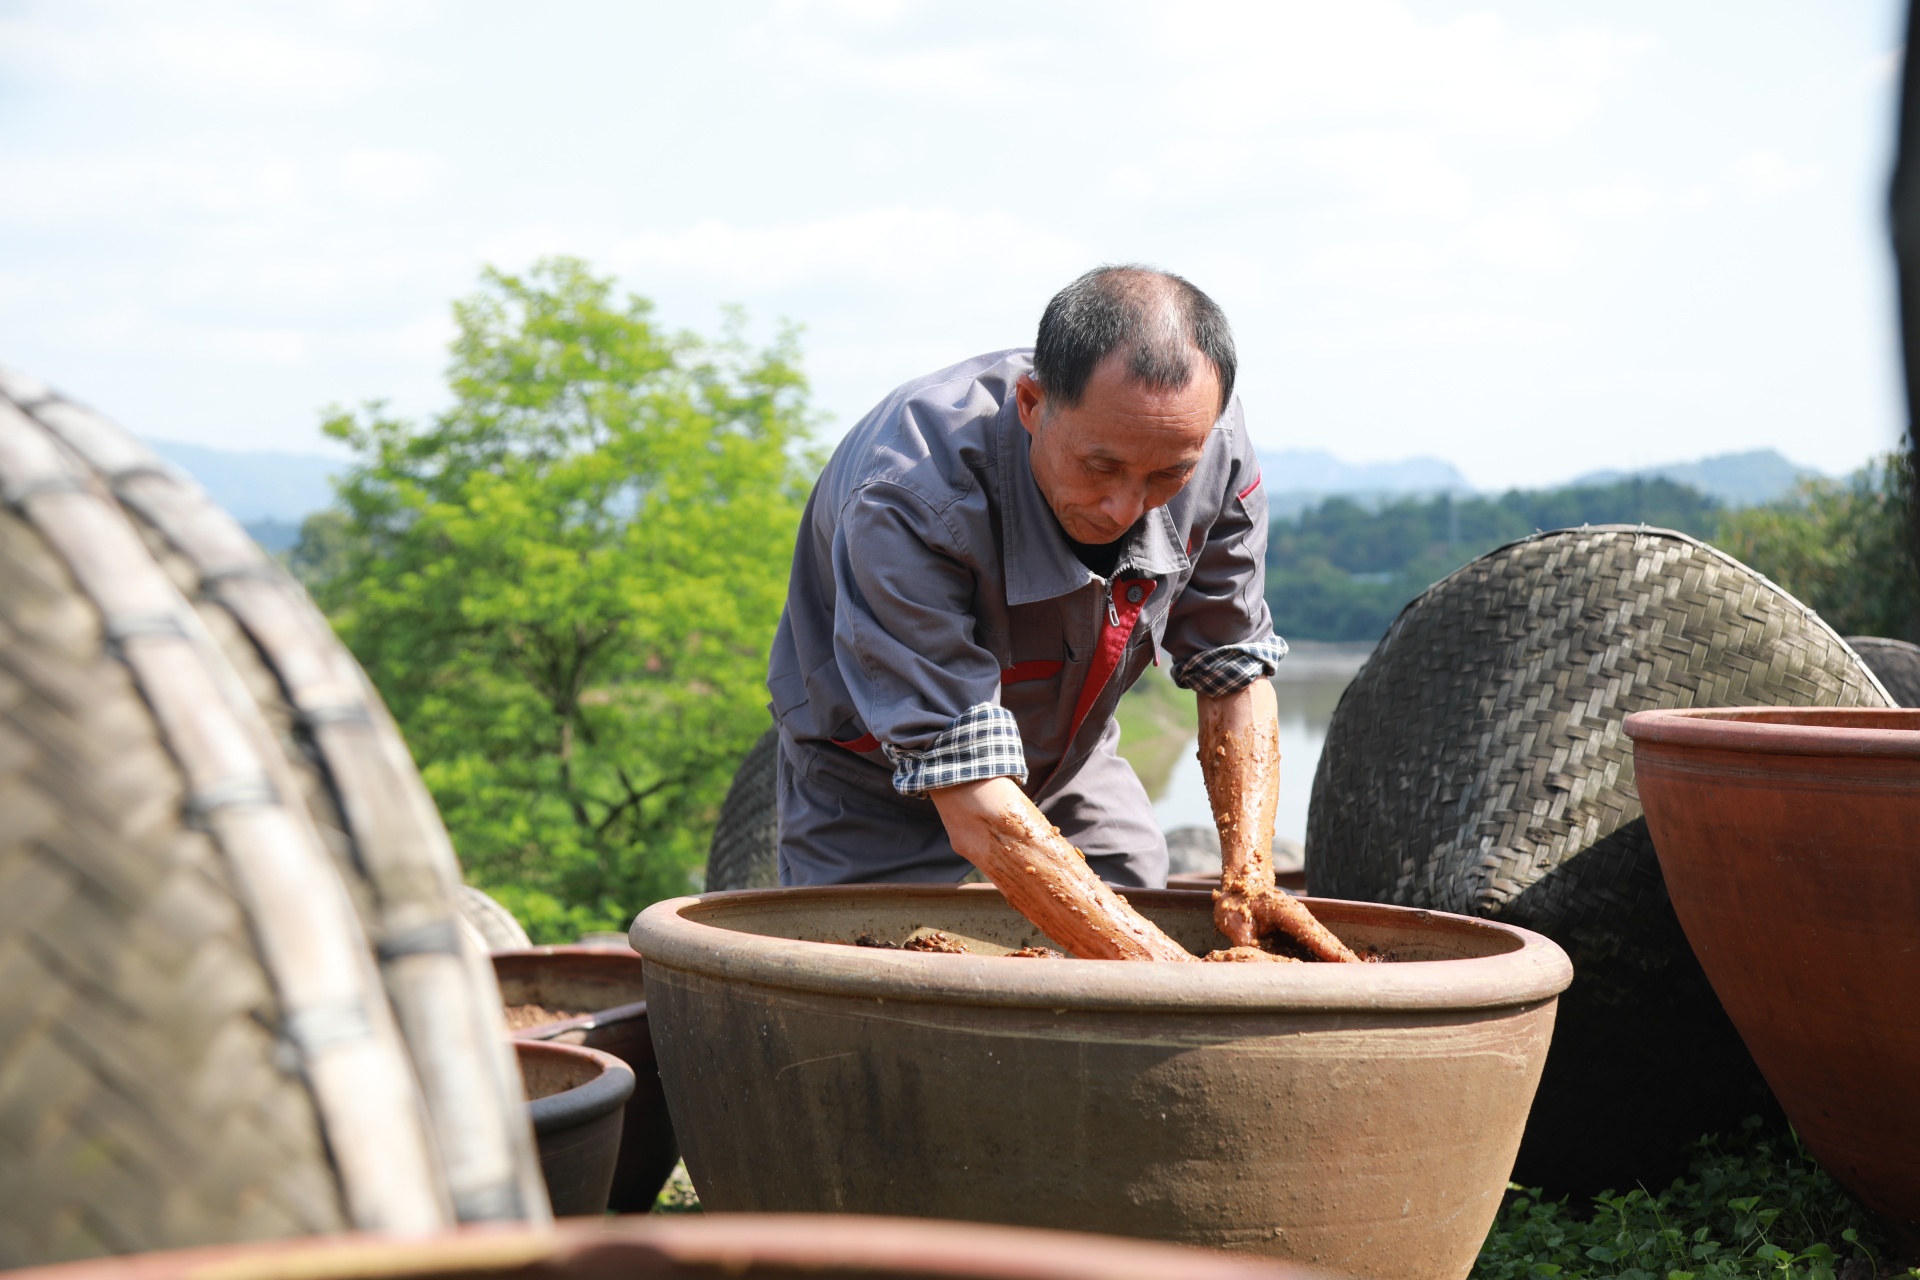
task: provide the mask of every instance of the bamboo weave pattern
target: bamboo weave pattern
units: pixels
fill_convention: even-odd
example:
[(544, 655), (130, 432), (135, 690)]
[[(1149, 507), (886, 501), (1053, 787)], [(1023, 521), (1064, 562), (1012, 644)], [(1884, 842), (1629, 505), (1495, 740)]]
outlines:
[(311, 1097), (276, 1045), (274, 997), (218, 853), (205, 833), (179, 824), (185, 786), (124, 666), (110, 653), (97, 616), (30, 525), (0, 511), (0, 813), (0, 1096), (0, 1268), (107, 1252), (342, 1230), (346, 1225)]
[(1487, 554), (1432, 587), (1399, 615), (1337, 706), (1313, 783), (1307, 842), (1308, 887), (1317, 895), (1398, 903), (1489, 917), (1544, 932), (1567, 949), (1575, 965), (1516, 1177), (1570, 1190), (1655, 1180), (1693, 1137), (1732, 1124), (1771, 1101), (1686, 944), (1666, 894), (1634, 785), (1632, 745), (1620, 728), (1626, 715), (1640, 709), (1724, 705), (1889, 705), (1876, 679), (1826, 623), (1764, 578), (1714, 549), (1678, 533), (1646, 528), (1596, 527), (1541, 534)]

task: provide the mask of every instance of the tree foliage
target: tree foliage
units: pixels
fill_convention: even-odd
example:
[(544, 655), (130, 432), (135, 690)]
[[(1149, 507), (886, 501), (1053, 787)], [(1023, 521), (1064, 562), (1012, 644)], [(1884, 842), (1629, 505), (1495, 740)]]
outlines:
[(451, 408), (423, 426), (388, 417), (379, 404), (330, 416), (323, 429), (354, 448), (357, 463), (338, 484), (339, 509), (310, 520), (292, 558), (398, 718), (473, 882), (494, 891), (543, 939), (562, 939), (588, 928), (622, 929), (646, 902), (688, 889), (735, 762), (766, 725), (764, 677), (811, 465), (805, 388), (790, 333), (766, 351), (748, 350), (734, 321), (717, 344), (657, 327), (644, 298), (615, 299), (611, 282), (566, 258), (544, 261), (523, 277), (487, 270), (477, 293), (455, 304)]
[(1817, 612), (1842, 635), (1875, 635), (1920, 642), (1920, 573), (1916, 572), (1910, 539), (1914, 486), (1909, 457), (1899, 453), (1886, 455), (1844, 481), (1816, 480), (1806, 482), (1789, 502), (1728, 513), (1717, 538), (1721, 548), (1763, 573)]
[(1330, 498), (1271, 525), (1268, 560), (1268, 598), (1278, 632), (1291, 638), (1322, 640), (1376, 640), (1403, 606), (1438, 579), (1490, 550), (1535, 532), (1591, 524), (1646, 524), (1710, 537), (1720, 514), (1717, 502), (1694, 489), (1665, 479), (1633, 478), (1610, 484), (1547, 490), (1514, 490), (1495, 497), (1442, 495), (1369, 506), (1345, 497)]

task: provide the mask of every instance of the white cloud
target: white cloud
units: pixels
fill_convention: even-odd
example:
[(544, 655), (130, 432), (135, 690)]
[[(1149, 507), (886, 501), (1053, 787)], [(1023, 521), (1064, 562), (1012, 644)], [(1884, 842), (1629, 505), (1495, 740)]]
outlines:
[(1345, 286), (1365, 288), (1376, 293), (1410, 293), (1430, 288), (1434, 273), (1446, 263), (1449, 256), (1429, 242), (1405, 239), (1333, 243), (1312, 252), (1303, 263), (1309, 277)]
[(1822, 176), (1821, 166), (1816, 163), (1796, 163), (1774, 150), (1763, 149), (1750, 152), (1729, 167), (1733, 177), (1752, 194), (1767, 197), (1780, 195), (1812, 183)]
[(331, 218), (353, 208), (381, 211), (419, 202), (432, 193), (446, 167), (435, 155), (402, 149), (367, 147), (286, 149), (261, 136), (210, 134), (127, 150), (3, 152), (8, 177), (8, 198), (0, 204), (0, 227), (121, 221), (134, 209), (150, 224), (154, 218), (233, 219)]
[(1056, 276), (1086, 265), (1089, 253), (1077, 243), (999, 212), (962, 213), (940, 208), (888, 207), (854, 212), (813, 221), (762, 226), (742, 226), (707, 219), (682, 230), (645, 232), (622, 241), (615, 251), (614, 265), (623, 271), (672, 271), (698, 274), (738, 288), (779, 289), (802, 283), (847, 279), (913, 289), (917, 283), (957, 271)]
[(1298, 147), (1299, 155), (1338, 176), (1352, 192), (1383, 213), (1414, 218), (1432, 217), (1457, 218), (1469, 212), (1473, 204), (1473, 185), (1464, 172), (1443, 160), (1434, 141), (1413, 131), (1348, 132), (1312, 140)]
[(1470, 241), (1481, 260), (1497, 266), (1530, 272), (1566, 267), (1580, 253), (1581, 239), (1565, 222), (1544, 211), (1514, 209), (1477, 220), (1470, 231)]
[(1636, 177), (1624, 177), (1616, 180), (1578, 188), (1569, 194), (1565, 203), (1570, 212), (1598, 219), (1640, 219), (1655, 211), (1663, 203), (1661, 195), (1650, 184)]
[(1580, 28), (1547, 37), (1523, 36), (1493, 13), (1473, 13), (1442, 23), (1427, 22), (1394, 0), (1210, 0), (1163, 9), (1153, 48), (1177, 53), (1189, 68), (1163, 100), (1188, 103), (1189, 119), (1208, 119), (1241, 129), (1278, 121), (1413, 118), (1442, 131), (1517, 137), (1554, 136), (1596, 113), (1604, 91), (1650, 42), (1602, 28)]
[(1863, 73), (1867, 83), (1881, 89), (1897, 87), (1903, 69), (1905, 54), (1905, 46), (1901, 45), (1871, 58), (1866, 62)]
[(773, 7), (774, 14), (783, 21), (797, 23), (818, 21), (821, 17), (842, 19), (865, 25), (883, 25), (896, 21), (916, 6), (912, 0), (778, 0)]
[(443, 176), (446, 166), (438, 157), (418, 151), (395, 148), (351, 148), (331, 162), (336, 167), (341, 185), (363, 206), (386, 207), (417, 203), (432, 192)]
[(352, 97), (389, 69), (386, 59), (362, 43), (321, 28), (340, 25), (359, 27), (372, 15), (349, 6), (318, 6), (301, 13), (233, 3), (166, 8), (123, 0), (118, 3), (42, 4), (0, 21), (0, 63), (17, 80), (59, 80), (78, 86), (144, 86), (187, 97), (215, 100), (228, 104), (336, 104)]
[(845, 88), (859, 88), (918, 98), (928, 94), (970, 96), (1008, 93), (1017, 86), (1011, 71), (1018, 63), (1035, 61), (1041, 52), (1032, 41), (1012, 38), (953, 38), (901, 45), (887, 31), (911, 6), (883, 0), (799, 3), (790, 1), (774, 5), (764, 18), (746, 25), (737, 41), (740, 50), (770, 75)]

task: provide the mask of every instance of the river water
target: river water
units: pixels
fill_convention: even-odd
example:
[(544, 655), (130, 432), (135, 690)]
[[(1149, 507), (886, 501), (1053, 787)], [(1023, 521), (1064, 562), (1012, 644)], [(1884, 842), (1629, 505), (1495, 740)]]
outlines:
[[(1334, 708), (1351, 679), (1371, 651), (1372, 644), (1324, 644), (1299, 641), (1282, 664), (1274, 682), (1278, 703), (1280, 749), (1282, 754), (1281, 781), (1275, 835), (1304, 843), (1312, 781)], [(1155, 812), (1163, 831), (1186, 826), (1212, 826), (1212, 818), (1194, 742), (1188, 742), (1161, 793), (1155, 796)]]

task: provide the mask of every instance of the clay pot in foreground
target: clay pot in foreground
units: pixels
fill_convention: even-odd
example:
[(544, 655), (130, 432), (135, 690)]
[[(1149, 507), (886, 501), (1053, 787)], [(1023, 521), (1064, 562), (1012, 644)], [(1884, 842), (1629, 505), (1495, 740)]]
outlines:
[(555, 1217), (604, 1214), (621, 1144), (623, 1111), (634, 1089), (634, 1072), (614, 1055), (579, 1046), (516, 1039), (515, 1048), (529, 1100), (528, 1104), (543, 1172)]
[[(1405, 963), (1365, 965), (1184, 965), (922, 954), (827, 944), (867, 933), (895, 942), (930, 926), (991, 954), (1047, 941), (991, 887), (870, 886), (742, 892), (666, 901), (644, 911), (630, 933), (648, 963), (650, 1006), (663, 1083), (692, 1178), (709, 1210), (849, 1212), (979, 1220), (1140, 1236), (1262, 1253), (1376, 1279), (1465, 1277), (1498, 1208), (1550, 1037), (1556, 995), (1572, 977), (1565, 955), (1550, 941), (1510, 926), (1388, 905), (1315, 901), (1319, 917), (1350, 944), (1393, 949)], [(1191, 950), (1220, 946), (1205, 893), (1129, 890), (1127, 899)]]
[(534, 1005), (579, 1016), (516, 1029), (515, 1038), (581, 1045), (613, 1054), (632, 1068), (636, 1084), (626, 1107), (620, 1153), (606, 1207), (617, 1213), (647, 1212), (679, 1158), (655, 1062), (648, 1021), (643, 961), (623, 941), (620, 949), (579, 946), (545, 947), (493, 953), (492, 960), (506, 1006)]
[(1776, 1096), (1815, 1156), (1913, 1247), (1920, 1246), (1920, 945), (1920, 710), (1742, 709), (1642, 712), (1627, 718), (1641, 799), (1675, 911), (1704, 970)]
[(549, 1231), (480, 1228), (426, 1239), (407, 1240), (350, 1235), (115, 1257), (10, 1273), (19, 1280), (200, 1280), (215, 1273), (223, 1280), (409, 1280), (738, 1280), (1088, 1280), (1312, 1280), (1311, 1272), (1198, 1250), (1084, 1235), (964, 1224), (830, 1216), (791, 1217), (710, 1215), (567, 1224)]

